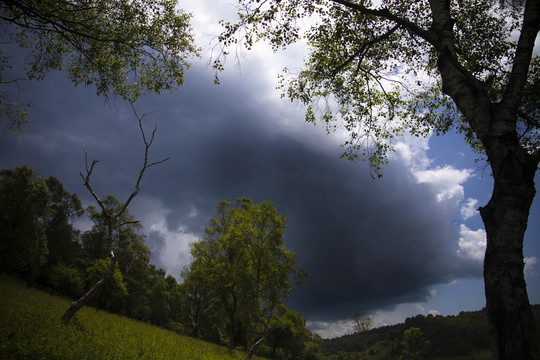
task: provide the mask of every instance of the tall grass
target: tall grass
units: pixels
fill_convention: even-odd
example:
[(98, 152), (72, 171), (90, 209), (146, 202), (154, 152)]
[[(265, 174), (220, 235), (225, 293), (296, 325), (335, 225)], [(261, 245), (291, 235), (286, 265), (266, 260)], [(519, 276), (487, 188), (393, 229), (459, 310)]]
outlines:
[(36, 289), (26, 287), (24, 283), (15, 278), (2, 274), (0, 278), (0, 359), (6, 360), (25, 359), (71, 359), (75, 360), (92, 359), (143, 359), (162, 360), (169, 359), (206, 360), (223, 359), (227, 360), (246, 359), (246, 354), (239, 351), (230, 352), (224, 347), (177, 334), (173, 332), (126, 318), (90, 308), (82, 308), (68, 325), (63, 325), (59, 319), (69, 304), (68, 300), (55, 297)]

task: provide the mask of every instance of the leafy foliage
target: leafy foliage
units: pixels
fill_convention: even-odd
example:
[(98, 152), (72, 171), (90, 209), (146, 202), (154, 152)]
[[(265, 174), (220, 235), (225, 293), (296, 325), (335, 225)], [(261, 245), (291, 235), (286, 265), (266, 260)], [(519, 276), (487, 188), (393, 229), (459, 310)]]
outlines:
[(420, 328), (413, 327), (403, 332), (403, 339), (401, 343), (402, 349), (399, 360), (423, 360), (428, 358), (428, 354), (432, 343), (426, 340), (422, 331)]
[(33, 278), (37, 276), (39, 266), (45, 262), (48, 253), (45, 223), (50, 212), (49, 203), (51, 199), (51, 195), (47, 187), (45, 180), (41, 178), (27, 166), (23, 166), (14, 170), (1, 170), (0, 176), (0, 272), (6, 271), (24, 273)]
[[(102, 295), (98, 300), (103, 304), (102, 307), (108, 310), (113, 302), (117, 303), (122, 301), (123, 297), (128, 296), (128, 291), (122, 274), (117, 263), (116, 264), (112, 280), (105, 288)], [(105, 259), (97, 259), (93, 265), (87, 269), (88, 275), (88, 281), (90, 284), (94, 284), (104, 277), (111, 265), (111, 261), (110, 257)]]
[(60, 263), (52, 267), (49, 275), (51, 280), (51, 285), (53, 289), (58, 291), (60, 294), (71, 297), (79, 297), (83, 295), (85, 286), (83, 278), (81, 275), (79, 270), (61, 263)]
[(59, 180), (53, 177), (44, 178), (26, 166), (10, 170), (1, 170), (0, 175), (0, 201), (1, 241), (2, 271), (21, 274), (31, 281), (36, 280), (47, 285), (60, 292), (69, 294), (80, 293), (80, 284), (76, 279), (71, 284), (65, 277), (69, 274), (76, 275), (79, 271), (73, 268), (81, 251), (81, 247), (79, 243), (79, 231), (73, 228), (72, 222), (82, 216), (83, 212), (81, 204), (76, 194), (71, 194), (65, 190)]
[[(152, 92), (158, 93), (175, 88), (183, 84), (183, 72), (188, 66), (188, 58), (197, 53), (189, 23), (190, 15), (177, 8), (177, 0), (137, 0), (133, 1), (111, 0), (74, 1), (62, 0), (35, 1), (30, 0), (3, 1), (0, 5), (0, 24), (11, 31), (11, 40), (27, 51), (25, 69), (28, 79), (42, 80), (50, 71), (66, 70), (70, 79), (76, 84), (94, 85), (98, 95), (119, 96), (128, 101), (135, 101), (139, 96)], [(28, 116), (27, 108), (10, 100), (0, 92), (0, 113), (12, 120), (10, 127), (19, 129)], [(11, 64), (8, 56), (0, 56), (0, 83), (7, 83), (2, 70)]]
[[(38, 284), (63, 295), (79, 298), (110, 271), (112, 260), (106, 253), (113, 248), (116, 260), (112, 278), (90, 304), (95, 307), (154, 324), (183, 334), (192, 331), (193, 335), (231, 346), (232, 341), (243, 345), (250, 357), (256, 352), (282, 359), (317, 359), (321, 356), (319, 341), (307, 328), (300, 314), (285, 307), (283, 301), (301, 282), (306, 273), (295, 264), (296, 256), (284, 247), (282, 239), (286, 218), (278, 213), (270, 201), (256, 205), (246, 198), (239, 199), (236, 203), (221, 202), (218, 206), (219, 217), (211, 220), (211, 226), (207, 228), (205, 241), (193, 244), (193, 254), (197, 256), (185, 274), (185, 280), (181, 285), (163, 270), (149, 263), (150, 251), (144, 243), (145, 236), (141, 234), (141, 226), (126, 209), (116, 219), (113, 227), (109, 226), (110, 218), (103, 212), (116, 213), (125, 206), (111, 195), (100, 201), (103, 206), (100, 212), (90, 205), (86, 212), (95, 225), (80, 236), (71, 226), (71, 221), (82, 214), (78, 197), (66, 192), (60, 182), (54, 178), (42, 179), (26, 166), (15, 170), (2, 170), (3, 202), (27, 205), (25, 198), (36, 195), (45, 194), (44, 213), (30, 214), (27, 220), (38, 220), (38, 228), (54, 246), (42, 260), (47, 262), (39, 268)], [(20, 248), (11, 248), (10, 258), (29, 261), (28, 253)], [(27, 274), (22, 266), (2, 269), (12, 273)], [(11, 227), (2, 227), (8, 238), (18, 234)], [(18, 185), (16, 193), (8, 187)], [(20, 355), (8, 345), (8, 350)]]
[(286, 310), (284, 314), (278, 317), (272, 319), (269, 326), (270, 330), (267, 340), (261, 349), (262, 353), (275, 359), (303, 359), (308, 360), (321, 358), (322, 354), (320, 348), (320, 337), (314, 335), (306, 328), (305, 321), (297, 311), (291, 310)]
[(213, 319), (214, 327), (207, 327), (206, 331), (216, 332), (225, 336), (221, 339), (232, 348), (243, 343), (250, 353), (270, 334), (272, 321), (283, 313), (283, 301), (295, 289), (306, 274), (305, 270), (296, 266), (296, 255), (286, 249), (282, 240), (286, 221), (284, 215), (278, 215), (276, 209), (271, 202), (265, 201), (255, 206), (249, 198), (240, 198), (234, 203), (222, 201), (217, 205), (216, 218), (211, 219), (210, 226), (206, 228), (205, 240), (192, 244), (192, 263), (184, 273), (184, 284), (191, 302), (191, 318), (195, 334), (201, 332), (201, 322), (206, 322), (206, 318)]
[[(444, 94), (436, 59), (444, 50), (444, 46), (456, 46), (458, 66), (483, 86), (490, 100), (495, 103), (501, 100), (505, 93), (517, 44), (512, 34), (521, 27), (523, 6), (516, 2), (467, 0), (450, 2), (452, 19), (455, 23), (454, 45), (441, 44), (433, 25), (432, 10), (427, 1), (385, 0), (376, 4), (372, 1), (312, 0), (239, 0), (238, 22), (225, 22), (220, 39), (224, 47), (223, 53), (214, 62), (215, 71), (222, 70), (223, 57), (227, 55), (229, 47), (239, 45), (250, 49), (256, 41), (267, 40), (276, 51), (300, 40), (307, 42), (310, 51), (303, 70), (295, 74), (286, 69), (281, 81), (283, 96), (306, 105), (306, 120), (310, 122), (323, 122), (330, 133), (343, 128), (350, 136), (344, 144), (344, 157), (352, 161), (358, 157), (368, 160), (374, 171), (379, 175), (396, 138), (408, 133), (418, 136), (425, 136), (433, 132), (440, 134), (455, 130), (463, 134), (470, 145), (480, 153), (483, 148), (475, 133), (449, 96)], [(540, 57), (535, 56), (531, 63), (523, 97), (519, 107), (517, 127), (521, 144), (532, 152), (540, 146), (538, 112), (540, 99), (538, 93)]]

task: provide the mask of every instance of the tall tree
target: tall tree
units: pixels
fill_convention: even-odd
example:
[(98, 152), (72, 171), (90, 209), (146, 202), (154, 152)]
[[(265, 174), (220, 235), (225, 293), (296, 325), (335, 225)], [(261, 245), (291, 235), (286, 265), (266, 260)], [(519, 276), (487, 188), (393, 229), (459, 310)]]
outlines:
[(45, 262), (48, 253), (45, 221), (50, 213), (49, 203), (51, 196), (44, 179), (27, 166), (23, 166), (12, 170), (0, 170), (0, 273), (6, 271), (26, 274), (32, 281), (37, 275), (39, 266)]
[(373, 320), (370, 316), (363, 312), (359, 313), (355, 313), (352, 318), (353, 328), (356, 334), (359, 338), (362, 345), (362, 355), (363, 359), (367, 359), (367, 348), (366, 333), (370, 330), (373, 325)]
[[(142, 94), (173, 89), (183, 84), (183, 70), (189, 66), (187, 60), (198, 52), (194, 45), (189, 22), (191, 16), (178, 8), (176, 0), (50, 0), (46, 1), (32, 0), (8, 0), (0, 2), (0, 26), (9, 28), (10, 39), (3, 39), (2, 46), (8, 46), (12, 42), (26, 50), (25, 70), (27, 79), (42, 80), (48, 72), (65, 69), (74, 84), (95, 85), (98, 95), (117, 95), (128, 101), (134, 101)], [(7, 117), (10, 122), (9, 127), (13, 129), (21, 129), (28, 116), (28, 107), (0, 90), (0, 116)], [(17, 82), (17, 79), (5, 78), (5, 69), (13, 66), (12, 60), (0, 50), (0, 85), (4, 87)]]
[(219, 288), (214, 286), (215, 282), (215, 278), (207, 276), (206, 269), (203, 264), (197, 264), (204, 260), (201, 258), (197, 259), (193, 259), (192, 263), (184, 269), (182, 276), (184, 280), (180, 286), (185, 299), (185, 312), (187, 314), (187, 322), (192, 330), (192, 336), (201, 337), (211, 340), (219, 341), (219, 337), (214, 338), (214, 331), (211, 327), (217, 325), (218, 328), (222, 328), (221, 324), (223, 317), (219, 315), (213, 316), (216, 313), (212, 311), (217, 304)]
[[(196, 302), (197, 311), (194, 315), (201, 316), (211, 308), (222, 313), (225, 320), (228, 346), (232, 348), (244, 340), (250, 356), (268, 335), (270, 322), (276, 315), (283, 301), (299, 285), (306, 274), (304, 269), (296, 266), (296, 256), (284, 247), (283, 238), (286, 219), (284, 215), (278, 214), (274, 205), (269, 200), (256, 205), (248, 198), (240, 198), (235, 203), (222, 201), (217, 206), (217, 217), (212, 219), (203, 241), (192, 244), (192, 263), (184, 275), (186, 280), (191, 286), (192, 301)], [(193, 327), (200, 325), (200, 317)], [(195, 282), (195, 278), (203, 280)]]
[[(307, 121), (323, 121), (330, 131), (342, 125), (349, 133), (343, 156), (351, 160), (358, 157), (367, 159), (378, 176), (396, 137), (408, 132), (417, 136), (458, 131), (476, 151), (485, 154), (492, 171), (494, 186), (491, 200), (479, 210), (487, 232), (487, 246), (484, 263), (485, 291), (494, 359), (539, 359), (539, 343), (524, 281), (523, 242), (531, 204), (535, 195), (534, 177), (540, 160), (539, 80), (540, 74), (540, 56), (532, 54), (540, 25), (540, 1), (470, 0), (383, 0), (379, 2), (363, 0), (240, 0), (239, 21), (225, 24), (225, 30), (220, 39), (226, 47), (242, 41), (249, 49), (258, 39), (267, 39), (275, 49), (287, 46), (302, 36), (301, 20), (310, 17), (311, 27), (304, 33), (311, 50), (303, 70), (295, 76), (282, 78), (284, 95), (307, 106)], [(215, 61), (216, 70), (222, 70), (222, 57)]]
[(48, 265), (54, 265), (59, 263), (70, 264), (73, 260), (79, 250), (80, 246), (78, 239), (79, 232), (73, 226), (73, 221), (81, 217), (84, 212), (80, 200), (76, 194), (72, 194), (65, 190), (61, 182), (56, 177), (50, 177), (46, 179), (47, 187), (51, 195), (50, 205), (50, 213), (46, 220), (46, 231), (48, 250)]

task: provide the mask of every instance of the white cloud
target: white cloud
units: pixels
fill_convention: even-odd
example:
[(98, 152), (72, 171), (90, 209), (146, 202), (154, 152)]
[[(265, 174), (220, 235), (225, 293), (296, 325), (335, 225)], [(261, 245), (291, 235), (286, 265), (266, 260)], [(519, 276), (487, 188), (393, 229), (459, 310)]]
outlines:
[[(189, 244), (199, 240), (198, 236), (192, 233), (186, 232), (184, 228), (180, 226), (176, 229), (172, 230), (168, 228), (165, 220), (169, 212), (159, 200), (145, 196), (141, 196), (134, 199), (132, 213), (143, 223), (144, 232), (148, 234), (153, 231), (158, 232), (165, 241), (164, 245), (160, 252), (161, 256), (160, 261), (167, 273), (179, 279), (182, 268), (191, 262)], [(199, 211), (195, 206), (191, 205), (188, 216), (193, 217), (197, 215)]]
[(461, 184), (467, 181), (472, 174), (472, 170), (468, 169), (463, 169), (461, 170), (453, 168), (452, 166), (447, 165), (443, 167), (438, 167), (431, 169), (415, 171), (414, 174), (416, 176), (418, 183), (426, 183), (431, 184), (435, 188), (437, 195), (437, 200), (440, 202), (447, 200), (452, 200), (461, 201), (464, 196), (464, 189)]
[(181, 227), (175, 231), (169, 231), (163, 219), (158, 223), (152, 224), (150, 227), (150, 231), (158, 231), (165, 239), (165, 245), (160, 259), (167, 273), (179, 279), (182, 268), (190, 263), (190, 244), (200, 239), (194, 234), (187, 232)]
[[(448, 165), (441, 167), (430, 168), (432, 161), (428, 156), (427, 152), (429, 149), (429, 137), (425, 138), (419, 138), (412, 136), (406, 136), (404, 140), (395, 144), (396, 156), (409, 168), (410, 172), (415, 178), (418, 183), (422, 183), (429, 184), (435, 191), (437, 201), (446, 203), (450, 205), (457, 206), (463, 201), (465, 195), (463, 184), (472, 176), (473, 172), (471, 169), (457, 169), (452, 166)], [(461, 210), (461, 216), (467, 219), (475, 215), (474, 207), (477, 202), (475, 199), (467, 199)]]
[(425, 308), (418, 303), (406, 303), (397, 305), (394, 309), (389, 311), (381, 310), (377, 310), (372, 316), (376, 327), (384, 326), (404, 322), (406, 318), (420, 314), (425, 314)]
[[(425, 316), (429, 314), (434, 315), (441, 315), (438, 310), (432, 309), (428, 311), (419, 303), (402, 303), (404, 304), (399, 304), (392, 310), (378, 310), (369, 314), (373, 321), (373, 328), (401, 323), (403, 323), (407, 318), (416, 316), (420, 314)], [(323, 338), (333, 338), (342, 336), (346, 334), (350, 334), (354, 333), (352, 320), (341, 320), (332, 322), (324, 321), (307, 321), (306, 326), (313, 332), (318, 334)], [(432, 296), (436, 295), (436, 290), (431, 291)]]
[(318, 334), (323, 338), (326, 339), (338, 337), (346, 334), (350, 334), (354, 333), (353, 325), (351, 320), (340, 320), (335, 322), (315, 321), (306, 321), (306, 327), (311, 331)]
[(464, 221), (478, 214), (477, 208), (478, 200), (472, 198), (468, 198), (461, 208), (461, 215)]
[[(436, 315), (440, 315), (440, 311), (433, 309), (427, 310), (424, 306), (419, 303), (404, 303), (396, 306), (393, 310), (387, 311), (379, 310), (375, 312), (372, 316), (376, 327), (391, 325), (404, 322), (407, 318), (416, 316), (417, 315), (423, 315), (425, 316), (429, 314)], [(432, 296), (436, 296), (436, 290), (433, 290), (430, 292)]]
[(426, 151), (429, 150), (429, 137), (426, 138), (410, 136), (404, 138), (405, 141), (401, 141), (395, 144), (396, 153), (406, 165), (414, 171), (427, 169), (432, 161), (427, 156)]
[(474, 231), (470, 229), (465, 225), (461, 223), (460, 230), (460, 237), (458, 243), (459, 247), (458, 254), (466, 258), (482, 262), (484, 258), (486, 245), (486, 235), (485, 230), (481, 229)]
[(534, 265), (536, 265), (538, 261), (536, 257), (532, 256), (534, 257), (525, 258), (525, 266), (524, 270), (525, 276), (536, 275), (536, 274), (533, 270)]

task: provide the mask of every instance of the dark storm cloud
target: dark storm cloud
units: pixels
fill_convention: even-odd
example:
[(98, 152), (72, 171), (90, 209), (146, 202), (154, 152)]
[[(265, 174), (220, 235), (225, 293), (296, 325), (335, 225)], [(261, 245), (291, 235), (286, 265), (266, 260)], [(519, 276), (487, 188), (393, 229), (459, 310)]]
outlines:
[[(385, 175), (382, 180), (372, 180), (365, 164), (354, 164), (338, 159), (339, 149), (324, 136), (302, 122), (301, 116), (282, 119), (274, 104), (259, 98), (247, 75), (218, 87), (211, 84), (211, 73), (188, 72), (186, 86), (173, 94), (141, 100), (136, 108), (141, 112), (152, 112), (145, 120), (149, 130), (158, 120), (158, 133), (150, 155), (154, 161), (170, 156), (172, 160), (148, 170), (143, 180), (141, 195), (159, 200), (165, 210), (165, 224), (170, 231), (182, 230), (201, 235), (219, 200), (232, 200), (241, 196), (249, 196), (256, 202), (271, 199), (288, 220), (285, 242), (298, 256), (298, 262), (310, 272), (307, 287), (291, 297), (288, 305), (312, 320), (348, 318), (356, 312), (391, 306), (399, 303), (426, 300), (430, 286), (461, 277), (480, 276), (481, 267), (457, 256), (458, 231), (446, 209), (437, 202), (431, 188), (414, 180), (399, 161), (384, 169)], [(91, 89), (73, 88), (60, 74), (27, 90), (36, 106), (26, 135), (1, 134), (2, 168), (12, 168), (26, 163), (45, 176), (56, 175), (71, 191), (90, 201), (76, 172), (84, 168), (82, 145), (86, 144), (90, 159), (100, 159), (93, 181), (100, 194), (113, 193), (123, 201), (130, 191), (142, 159), (142, 145), (135, 120), (129, 107), (120, 102), (103, 104), (103, 100), (96, 98)], [(152, 259), (159, 265), (158, 256), (166, 242), (161, 232), (149, 232), (148, 244), (154, 252)], [(281, 131), (276, 124), (290, 121), (296, 132)]]

